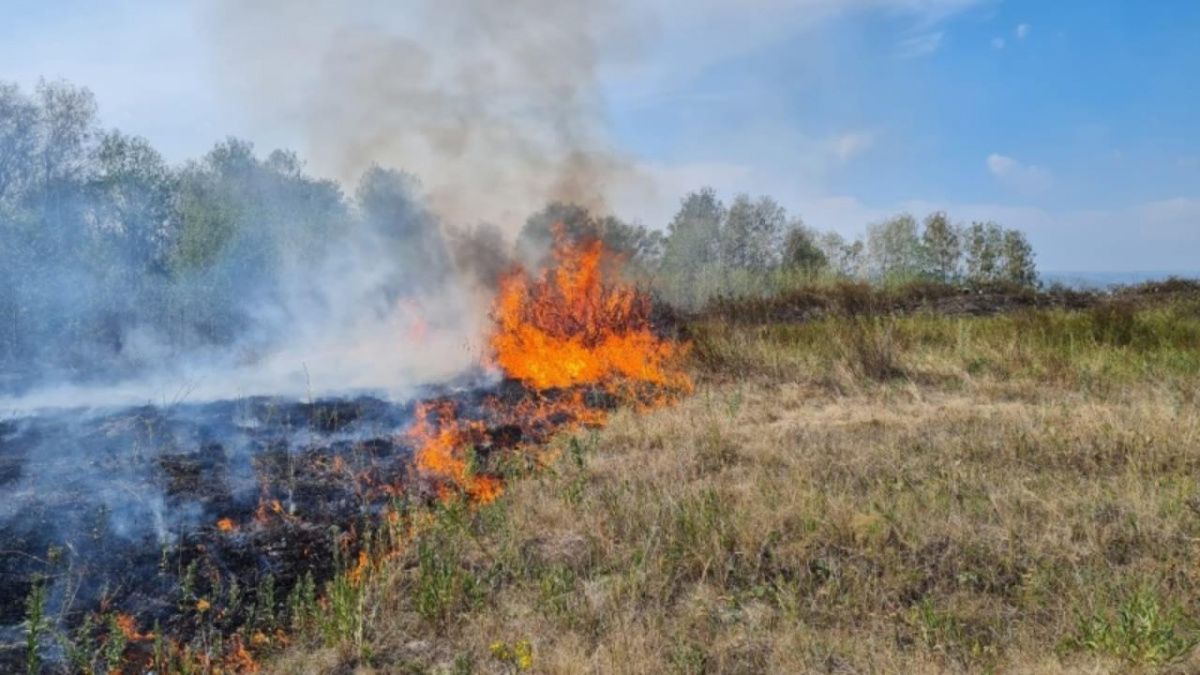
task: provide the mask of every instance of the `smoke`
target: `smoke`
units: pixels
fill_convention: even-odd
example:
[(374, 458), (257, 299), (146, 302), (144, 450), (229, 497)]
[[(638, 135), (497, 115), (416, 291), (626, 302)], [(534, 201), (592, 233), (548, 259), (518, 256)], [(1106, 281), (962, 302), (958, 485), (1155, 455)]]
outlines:
[[(90, 94), (67, 86), (47, 89), (46, 101), (77, 99), (89, 105), (43, 115), (12, 89), (1, 98), (29, 108), (29, 130), (4, 128), (0, 144), (43, 138), (35, 120), (63, 118), (77, 127), (68, 180), (4, 181), (0, 204), (0, 253), (23, 264), (0, 270), (12, 282), (0, 296), (0, 312), (10, 327), (0, 339), (0, 411), (211, 400), (261, 394), (308, 397), (367, 391), (401, 398), (420, 385), (477, 373), (494, 282), (510, 263), (511, 243), (525, 218), (552, 202), (570, 202), (603, 214), (605, 194), (637, 173), (607, 140), (599, 74), (601, 54), (632, 53), (643, 39), (626, 8), (615, 2), (415, 0), (400, 8), (382, 0), (245, 3), (225, 0), (207, 6), (203, 17), (222, 82), (263, 127), (297, 134), (310, 167), (338, 182), (309, 179), (296, 155), (278, 152), (260, 160), (249, 145), (230, 140), (197, 162), (170, 168), (143, 141), (98, 133)], [(34, 177), (41, 158), (64, 153), (31, 140), (23, 164)], [(49, 243), (21, 240), (31, 222), (43, 222)]]
[(230, 84), (260, 121), (276, 126), (282, 119), (299, 126), (315, 168), (347, 183), (373, 164), (398, 167), (419, 176), (433, 210), (449, 226), (470, 226), (484, 221), (500, 226), (511, 235), (525, 216), (550, 201), (570, 201), (601, 211), (609, 181), (631, 170), (630, 163), (613, 151), (604, 135), (604, 106), (597, 77), (601, 51), (632, 49), (639, 40), (622, 8), (614, 2), (423, 0), (405, 3), (316, 1), (298, 4), (284, 0), (250, 3), (225, 0), (209, 16), (209, 27), (215, 39), (222, 81)]

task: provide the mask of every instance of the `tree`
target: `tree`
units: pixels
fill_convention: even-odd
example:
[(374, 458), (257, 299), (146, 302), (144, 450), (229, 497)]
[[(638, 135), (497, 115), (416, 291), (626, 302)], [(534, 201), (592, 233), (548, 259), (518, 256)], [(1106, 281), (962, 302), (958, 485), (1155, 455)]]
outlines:
[(753, 201), (745, 194), (738, 196), (727, 212), (721, 238), (721, 260), (726, 269), (745, 269), (753, 271), (763, 271), (773, 266), (778, 261), (780, 246), (786, 223), (786, 211), (773, 200), (765, 196)]
[(597, 221), (599, 236), (609, 250), (625, 255), (637, 266), (649, 266), (655, 264), (663, 255), (664, 239), (662, 233), (654, 230), (649, 230), (644, 225), (627, 223), (613, 216), (605, 216)]
[(670, 223), (660, 266), (667, 295), (675, 302), (682, 304), (694, 304), (702, 301), (716, 289), (710, 286), (719, 273), (721, 232), (727, 210), (711, 188), (705, 188), (686, 196), (681, 203), (681, 207)]
[(925, 273), (932, 279), (946, 283), (953, 282), (958, 278), (962, 255), (961, 235), (958, 227), (952, 224), (944, 212), (937, 212), (929, 215), (925, 220), (922, 238), (922, 247), (925, 254)]
[(819, 272), (829, 267), (829, 261), (826, 255), (815, 241), (816, 235), (798, 222), (792, 225), (785, 239), (782, 257), (782, 264), (785, 268), (798, 270), (811, 274)]
[(79, 176), (87, 161), (89, 142), (94, 138), (97, 108), (94, 97), (89, 90), (60, 82), (49, 83), (41, 80), (35, 92), (38, 103), (40, 140), (37, 159), (42, 173), (41, 179), (44, 184), (62, 183)]
[(973, 283), (990, 283), (999, 279), (1003, 240), (1003, 232), (998, 224), (990, 222), (973, 222), (969, 229), (965, 232), (966, 274), (968, 280)]
[(662, 256), (663, 240), (661, 233), (649, 230), (643, 226), (627, 223), (611, 215), (596, 218), (584, 207), (570, 203), (555, 202), (529, 217), (517, 238), (517, 254), (528, 264), (539, 266), (545, 263), (554, 240), (556, 227), (569, 241), (580, 242), (599, 239), (607, 250), (625, 256), (638, 267), (650, 266)]
[(864, 246), (860, 239), (849, 243), (839, 233), (830, 231), (819, 235), (816, 240), (817, 245), (828, 261), (830, 269), (836, 274), (847, 277), (859, 276), (862, 272)]
[(718, 262), (720, 255), (721, 228), (727, 210), (711, 188), (704, 188), (697, 192), (690, 193), (682, 200), (681, 207), (668, 226), (668, 233), (664, 256), (664, 263), (705, 266)]
[(0, 82), (0, 217), (13, 206), (30, 176), (31, 159), (37, 147), (39, 110), (33, 101), (24, 96), (16, 85)]
[(528, 265), (536, 267), (543, 265), (547, 261), (554, 242), (555, 228), (559, 228), (563, 236), (572, 241), (600, 238), (598, 229), (588, 210), (580, 205), (566, 202), (552, 202), (544, 208), (528, 217), (516, 239), (516, 249), (518, 258)]
[(915, 220), (911, 215), (903, 214), (870, 226), (868, 230), (867, 254), (872, 273), (877, 279), (908, 279), (920, 275), (924, 255)]
[(425, 286), (442, 281), (450, 270), (450, 258), (440, 229), (434, 216), (425, 209), (418, 196), (418, 182), (411, 174), (375, 166), (366, 171), (360, 180), (355, 197), (366, 224), (383, 238), (381, 243), (387, 247), (398, 263), (397, 270), (402, 277), (401, 283)]
[(1034, 260), (1034, 255), (1032, 247), (1022, 232), (1012, 229), (1004, 230), (1002, 246), (1002, 273), (1005, 280), (1011, 283), (1026, 287), (1036, 286), (1038, 277)]
[(449, 232), (449, 243), (455, 265), (459, 272), (471, 278), (483, 287), (494, 287), (513, 263), (508, 253), (509, 249), (502, 231), (496, 226), (484, 222), (473, 227), (455, 228)]
[(127, 136), (117, 131), (102, 134), (92, 162), (93, 166), (89, 184), (97, 202), (94, 213), (96, 224), (114, 238), (131, 266), (155, 272), (165, 271), (166, 255), (174, 209), (175, 177), (162, 158), (144, 139)]

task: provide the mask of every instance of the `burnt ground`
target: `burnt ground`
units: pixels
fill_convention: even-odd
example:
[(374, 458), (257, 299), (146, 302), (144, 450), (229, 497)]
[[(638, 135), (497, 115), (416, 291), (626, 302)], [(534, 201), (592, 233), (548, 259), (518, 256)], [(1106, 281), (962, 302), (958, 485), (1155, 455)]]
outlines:
[[(186, 643), (203, 625), (225, 631), (281, 613), (285, 598), (302, 582), (318, 585), (335, 574), (339, 556), (354, 555), (358, 535), (378, 524), (386, 509), (414, 499), (432, 499), (433, 491), (408, 474), (412, 451), (402, 433), (414, 415), (414, 406), (366, 397), (308, 403), (267, 398), (101, 412), (71, 411), (0, 421), (0, 672), (24, 670), (26, 601), (38, 584), (46, 590), (46, 614), (53, 633), (68, 637), (109, 615), (130, 614), (142, 632), (156, 625), (165, 634)], [(510, 381), (495, 388), (447, 395), (465, 417), (485, 418), (496, 401), (513, 407), (530, 394)], [(544, 432), (508, 422), (488, 427), (488, 445), (512, 446)], [(64, 652), (49, 639), (42, 656), (52, 669), (66, 669)], [(195, 611), (200, 600), (212, 604), (211, 615)]]

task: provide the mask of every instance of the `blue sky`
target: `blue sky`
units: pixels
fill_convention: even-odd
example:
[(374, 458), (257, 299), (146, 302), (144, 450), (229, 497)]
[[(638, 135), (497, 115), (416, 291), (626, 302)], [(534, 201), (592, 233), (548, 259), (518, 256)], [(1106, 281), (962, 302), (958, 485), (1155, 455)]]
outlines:
[[(709, 183), (727, 197), (741, 191), (771, 194), (812, 226), (853, 235), (891, 212), (945, 209), (959, 220), (990, 218), (1028, 231), (1045, 270), (1200, 270), (1200, 124), (1200, 3), (1189, 0), (1130, 1), (924, 0), (696, 0), (687, 3), (658, 0), (629, 9), (643, 39), (635, 46), (602, 35), (597, 86), (608, 140), (655, 189), (614, 191), (610, 201), (618, 214), (654, 225), (664, 224), (684, 192)], [(306, 152), (306, 138), (290, 119), (251, 111), (229, 85), (230, 70), (213, 65), (219, 60), (203, 3), (114, 2), (8, 0), (0, 10), (0, 78), (31, 86), (39, 76), (67, 79), (95, 90), (105, 123), (147, 137), (173, 161), (199, 155), (226, 134), (247, 137), (264, 149), (280, 145)]]

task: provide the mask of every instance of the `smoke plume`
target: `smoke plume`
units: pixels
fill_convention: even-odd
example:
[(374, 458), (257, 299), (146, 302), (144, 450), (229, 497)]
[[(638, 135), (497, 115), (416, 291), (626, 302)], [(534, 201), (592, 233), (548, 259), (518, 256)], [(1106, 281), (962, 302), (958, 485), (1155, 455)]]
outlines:
[(261, 121), (275, 125), (282, 119), (300, 125), (315, 169), (350, 182), (374, 163), (399, 168), (419, 176), (434, 212), (451, 227), (491, 222), (511, 233), (525, 216), (551, 200), (570, 201), (594, 208), (601, 205), (607, 181), (630, 167), (606, 145), (597, 71), (602, 42), (628, 40), (621, 9), (613, 2), (417, 0), (397, 9), (394, 3), (317, 1), (298, 6), (285, 0), (251, 3), (226, 0), (209, 17), (217, 42), (222, 81), (230, 82)]

